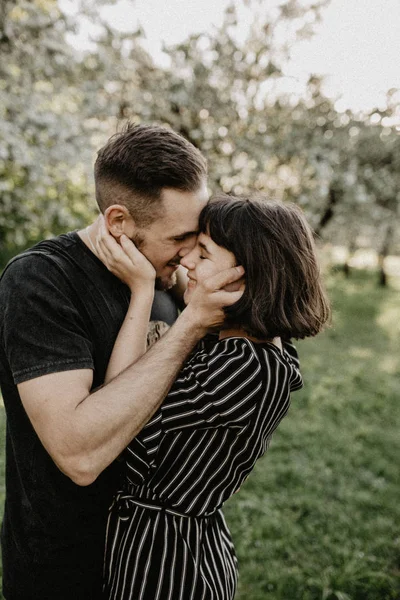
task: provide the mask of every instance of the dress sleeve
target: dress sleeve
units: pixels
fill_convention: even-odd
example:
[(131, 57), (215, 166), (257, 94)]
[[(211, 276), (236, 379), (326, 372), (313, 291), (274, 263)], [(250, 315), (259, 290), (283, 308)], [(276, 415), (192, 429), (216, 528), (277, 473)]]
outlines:
[(194, 353), (190, 360), (183, 367), (160, 410), (158, 416), (161, 421), (161, 428), (165, 431), (187, 428), (198, 428), (226, 426), (240, 426), (255, 409), (257, 400), (263, 384), (260, 361), (250, 342), (244, 338), (227, 338), (216, 343), (210, 351), (200, 350)]
[(34, 254), (17, 258), (7, 267), (0, 281), (0, 308), (3, 312), (3, 327), (0, 333), (2, 343), (15, 384), (50, 373), (83, 368), (93, 368), (92, 344), (89, 337), (84, 317), (79, 307), (79, 298), (75, 297), (65, 274), (49, 256)]
[(282, 342), (283, 346), (283, 350), (285, 354), (287, 359), (298, 369), (300, 368), (299, 358), (298, 353), (296, 347), (291, 340), (285, 340)]

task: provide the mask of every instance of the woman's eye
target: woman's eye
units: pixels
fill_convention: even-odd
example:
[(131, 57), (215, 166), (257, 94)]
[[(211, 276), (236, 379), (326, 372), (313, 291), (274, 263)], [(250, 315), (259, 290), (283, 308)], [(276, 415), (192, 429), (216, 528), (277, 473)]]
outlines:
[(200, 254), (199, 257), (201, 259), (205, 259), (208, 258)]

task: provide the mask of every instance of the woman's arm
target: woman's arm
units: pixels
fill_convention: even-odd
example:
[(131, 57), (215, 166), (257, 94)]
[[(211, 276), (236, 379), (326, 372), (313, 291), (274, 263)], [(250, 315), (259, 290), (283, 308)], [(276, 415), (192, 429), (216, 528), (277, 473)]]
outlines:
[(145, 352), (148, 326), (154, 294), (155, 270), (148, 260), (129, 242), (125, 235), (121, 235), (120, 246), (109, 247), (103, 246), (99, 254), (100, 258), (112, 272), (128, 285), (131, 291), (131, 297), (128, 310), (116, 340), (105, 375), (105, 384), (112, 380), (130, 365), (136, 362)]
[(129, 366), (137, 361), (146, 351), (147, 332), (154, 294), (154, 283), (153, 288), (148, 291), (148, 293), (132, 294), (128, 310), (114, 345), (105, 376), (105, 384), (113, 379)]

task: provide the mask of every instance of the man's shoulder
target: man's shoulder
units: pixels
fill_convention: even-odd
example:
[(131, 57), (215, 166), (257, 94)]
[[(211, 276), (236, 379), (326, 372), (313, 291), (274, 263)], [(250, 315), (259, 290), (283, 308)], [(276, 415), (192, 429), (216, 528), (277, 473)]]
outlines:
[(73, 231), (58, 236), (56, 237), (40, 241), (33, 246), (24, 250), (9, 261), (6, 268), (15, 263), (23, 259), (28, 259), (32, 257), (49, 257), (61, 255), (77, 245), (79, 238), (77, 232)]
[(7, 264), (2, 273), (0, 279), (2, 279), (12, 272), (29, 275), (37, 264), (41, 271), (46, 263), (51, 269), (51, 264), (55, 265), (65, 260), (76, 247), (79, 252), (79, 237), (77, 232), (72, 231), (50, 239), (41, 241), (12, 258)]

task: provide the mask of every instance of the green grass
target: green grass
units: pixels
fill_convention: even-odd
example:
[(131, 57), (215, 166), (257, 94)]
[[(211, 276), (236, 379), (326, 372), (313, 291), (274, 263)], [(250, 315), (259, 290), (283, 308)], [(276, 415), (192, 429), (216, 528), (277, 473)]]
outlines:
[(293, 395), (290, 412), (275, 434), (270, 449), (237, 495), (226, 505), (225, 512), (236, 545), (240, 566), (239, 600), (392, 600), (400, 598), (400, 500), (399, 496), (400, 418), (399, 401), (400, 379), (400, 309), (399, 292), (395, 289), (378, 289), (371, 275), (356, 271), (348, 282), (338, 273), (329, 282), (329, 293), (333, 303), (334, 315), (332, 328), (314, 339), (298, 342), (305, 388)]
[[(400, 600), (400, 500), (399, 496), (400, 418), (399, 398), (400, 382), (400, 307), (398, 283), (392, 279), (390, 289), (379, 289), (370, 274), (355, 271), (348, 282), (338, 273), (329, 279), (329, 293), (333, 303), (334, 315), (332, 328), (314, 339), (297, 343), (306, 387), (293, 395), (290, 412), (275, 434), (269, 450), (239, 492), (226, 504), (225, 513), (234, 538), (240, 565), (240, 584), (236, 600)], [(2, 412), (1, 433), (4, 439), (4, 416)], [(4, 459), (2, 454), (0, 468), (4, 470)], [(4, 498), (4, 486), (0, 490)]]

